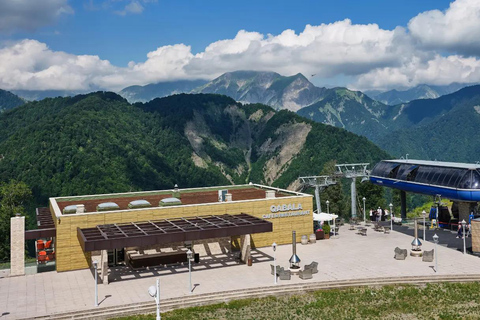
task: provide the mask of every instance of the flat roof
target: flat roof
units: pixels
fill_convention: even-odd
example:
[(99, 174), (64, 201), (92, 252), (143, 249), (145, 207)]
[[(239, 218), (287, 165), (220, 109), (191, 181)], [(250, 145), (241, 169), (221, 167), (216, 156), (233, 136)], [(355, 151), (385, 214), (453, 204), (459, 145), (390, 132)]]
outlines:
[(248, 185), (228, 186), (205, 188), (198, 188), (186, 189), (139, 192), (109, 194), (82, 196), (65, 197), (51, 198), (58, 206), (61, 216), (65, 206), (83, 204), (85, 207), (85, 212), (90, 213), (97, 212), (97, 206), (102, 203), (109, 202), (114, 202), (119, 206), (119, 210), (142, 210), (140, 209), (132, 209), (128, 208), (128, 204), (132, 201), (137, 200), (145, 200), (151, 203), (151, 208), (159, 207), (160, 200), (174, 196), (179, 197), (182, 205), (189, 205), (215, 203), (219, 203), (218, 198), (218, 190), (228, 190), (228, 193), (232, 194), (232, 201), (257, 200), (266, 199), (266, 191), (274, 191), (277, 198), (292, 196), (307, 196), (307, 194), (259, 185)]
[(396, 159), (394, 160), (383, 160), (383, 162), (391, 162), (403, 164), (422, 165), (434, 166), (443, 167), (455, 168), (468, 169), (480, 169), (480, 164), (460, 163), (454, 162), (432, 161), (421, 160), (409, 159)]
[(77, 235), (84, 252), (99, 250), (107, 250), (118, 249), (128, 247), (142, 247), (157, 244), (189, 241), (267, 232), (271, 232), (273, 229), (272, 223), (250, 215), (243, 213), (242, 214), (232, 215), (227, 214), (219, 215), (200, 216), (185, 218), (164, 219), (151, 221), (100, 225), (93, 228), (77, 228)]

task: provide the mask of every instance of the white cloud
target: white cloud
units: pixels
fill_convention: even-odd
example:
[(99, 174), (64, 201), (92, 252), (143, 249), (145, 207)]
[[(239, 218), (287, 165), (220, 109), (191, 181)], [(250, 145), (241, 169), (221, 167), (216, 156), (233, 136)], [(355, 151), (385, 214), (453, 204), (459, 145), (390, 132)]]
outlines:
[(132, 1), (126, 5), (123, 10), (119, 11), (115, 11), (115, 13), (119, 15), (124, 16), (128, 14), (139, 14), (143, 12), (144, 8), (139, 1)]
[(480, 55), (480, 0), (457, 0), (450, 4), (449, 8), (444, 12), (435, 10), (424, 12), (411, 19), (408, 25), (411, 35), (425, 47), (431, 49), (446, 50), (466, 55)]
[(53, 90), (84, 90), (98, 82), (97, 78), (104, 74), (111, 74), (118, 72), (119, 68), (112, 66), (107, 60), (101, 60), (98, 56), (84, 55), (79, 56), (58, 51), (50, 51), (46, 45), (35, 40), (25, 40), (0, 50), (0, 88), (10, 89)]
[(431, 59), (423, 61), (417, 57), (413, 57), (406, 63), (399, 67), (388, 67), (375, 69), (358, 77), (357, 82), (350, 87), (365, 90), (373, 88), (378, 89), (405, 88), (412, 87), (420, 84), (443, 85), (447, 85), (453, 82), (466, 83), (480, 83), (480, 60), (473, 57), (464, 57), (457, 55), (452, 55), (444, 57), (437, 54)]
[(5, 0), (0, 2), (0, 31), (5, 33), (23, 30), (31, 31), (44, 26), (54, 23), (61, 15), (73, 13), (73, 9), (67, 4), (67, 0), (44, 0), (40, 1), (36, 0)]
[[(81, 56), (50, 50), (46, 44), (33, 40), (26, 40), (0, 48), (0, 89), (47, 89), (86, 90), (91, 88), (118, 90), (130, 85), (182, 79), (211, 79), (225, 72), (240, 70), (274, 71), (284, 75), (301, 73), (305, 75), (316, 74), (316, 78), (328, 83), (332, 79), (348, 79), (351, 83), (350, 87), (360, 89), (388, 89), (396, 87), (410, 87), (421, 83), (436, 84), (448, 84), (452, 82), (472, 83), (480, 82), (480, 60), (476, 56), (465, 57), (443, 46), (439, 51), (428, 46), (426, 40), (419, 45), (420, 35), (429, 40), (430, 29), (426, 27), (423, 34), (420, 29), (415, 29), (420, 20), (425, 18), (422, 14), (412, 19), (408, 29), (398, 27), (393, 30), (382, 29), (376, 24), (360, 25), (354, 24), (348, 19), (328, 24), (308, 25), (299, 34), (292, 30), (286, 30), (276, 35), (241, 30), (231, 39), (224, 39), (209, 44), (204, 51), (194, 54), (190, 46), (183, 44), (163, 46), (147, 54), (145, 61), (131, 61), (127, 67), (117, 67), (97, 56), (85, 55)], [(424, 13), (429, 16), (430, 25), (451, 19), (450, 14), (460, 7), (469, 4), (467, 0), (456, 0), (445, 13)]]

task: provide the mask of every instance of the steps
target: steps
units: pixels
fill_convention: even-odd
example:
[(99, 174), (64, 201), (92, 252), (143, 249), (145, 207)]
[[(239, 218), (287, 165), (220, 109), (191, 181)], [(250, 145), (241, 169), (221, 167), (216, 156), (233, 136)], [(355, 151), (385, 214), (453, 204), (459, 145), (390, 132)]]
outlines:
[[(445, 275), (437, 276), (426, 276), (394, 277), (342, 280), (330, 282), (310, 282), (294, 284), (287, 284), (274, 286), (219, 292), (185, 296), (161, 300), (160, 308), (162, 312), (170, 311), (176, 309), (204, 305), (226, 302), (233, 300), (248, 298), (257, 298), (274, 295), (286, 295), (299, 294), (317, 290), (340, 289), (344, 289), (353, 287), (372, 286), (377, 286), (405, 284), (420, 285), (428, 283), (449, 282), (467, 282), (480, 281), (480, 274), (462, 275), (449, 276)], [(80, 310), (35, 317), (34, 319), (55, 319), (59, 320), (68, 319), (106, 319), (137, 314), (156, 313), (156, 308), (153, 298), (151, 302), (144, 302), (118, 306), (102, 307), (86, 310)]]

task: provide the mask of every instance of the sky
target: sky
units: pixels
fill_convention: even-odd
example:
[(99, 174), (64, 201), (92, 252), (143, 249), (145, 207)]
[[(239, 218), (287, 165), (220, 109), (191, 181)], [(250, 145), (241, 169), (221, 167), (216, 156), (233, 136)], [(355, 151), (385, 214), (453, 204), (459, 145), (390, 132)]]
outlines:
[(302, 73), (317, 86), (345, 86), (352, 89), (373, 90), (405, 89), (420, 84), (447, 85), (453, 82), (468, 83), (480, 83), (480, 0), (408, 0), (396, 1), (374, 0), (340, 0), (254, 1), (180, 0), (174, 1), (152, 0), (0, 0), (0, 88), (7, 90), (59, 90), (80, 91), (100, 89), (118, 91), (126, 86), (187, 79), (212, 79), (226, 72), (240, 70), (274, 71), (286, 76)]

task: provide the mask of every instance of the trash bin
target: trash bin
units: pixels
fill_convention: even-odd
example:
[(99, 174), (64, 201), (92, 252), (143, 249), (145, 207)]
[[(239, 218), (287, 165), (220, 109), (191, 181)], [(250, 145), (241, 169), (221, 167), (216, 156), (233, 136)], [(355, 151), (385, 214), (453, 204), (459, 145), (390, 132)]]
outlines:
[(195, 253), (194, 257), (194, 261), (195, 263), (199, 263), (199, 253)]
[(247, 264), (248, 266), (252, 266), (252, 259), (250, 256), (247, 260)]

